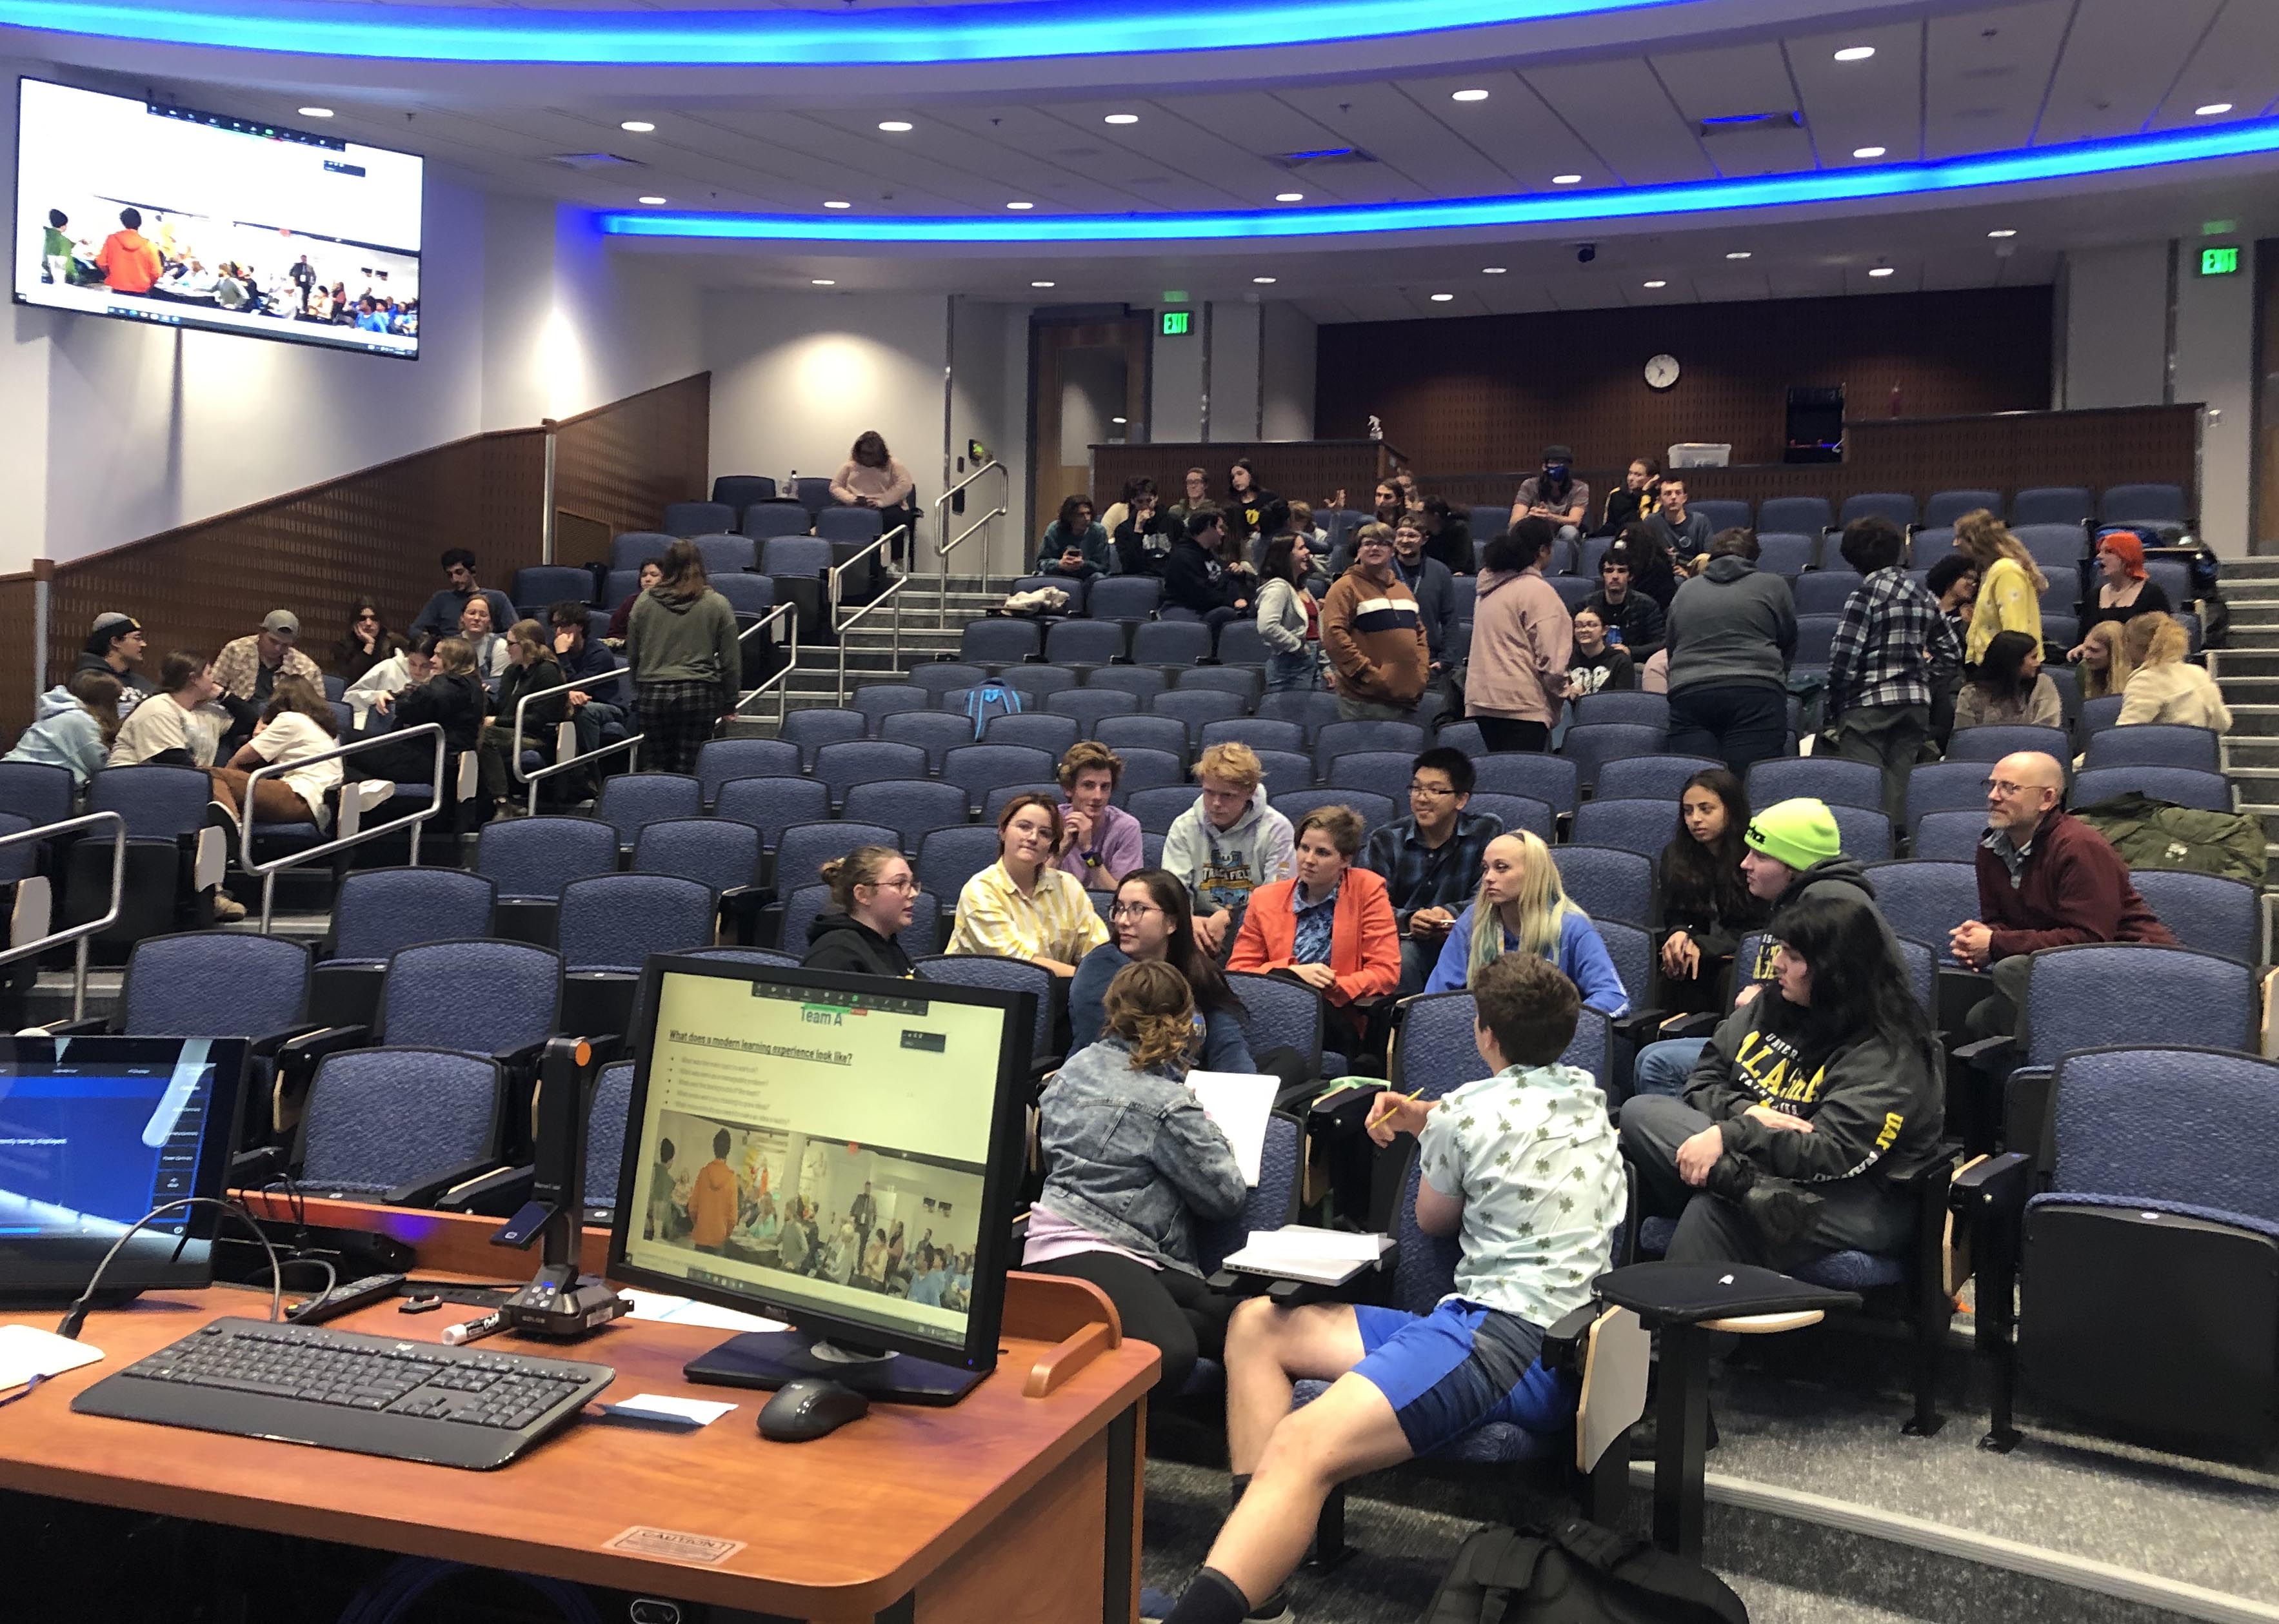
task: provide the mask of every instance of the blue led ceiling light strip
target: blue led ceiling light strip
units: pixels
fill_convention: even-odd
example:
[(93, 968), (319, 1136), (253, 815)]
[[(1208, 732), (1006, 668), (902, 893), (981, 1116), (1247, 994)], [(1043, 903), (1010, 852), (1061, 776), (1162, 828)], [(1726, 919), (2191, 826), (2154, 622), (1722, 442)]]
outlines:
[(1645, 187), (1376, 204), (1195, 213), (868, 218), (827, 216), (674, 212), (605, 212), (599, 217), (600, 230), (614, 235), (727, 241), (1031, 244), (1104, 241), (1130, 245), (1135, 234), (1170, 240), (1318, 237), (1434, 229), (1497, 227), (1917, 195), (2279, 151), (2279, 119), (2263, 119), (2213, 128), (2002, 152), (1951, 160)]
[(1614, 13), (1699, 0), (1042, 0), (881, 10), (850, 15), (788, 10), (704, 12), (659, 11), (522, 11), (349, 4), (341, 0), (251, 0), (225, 6), (211, 0), (0, 0), (0, 26), (186, 46), (209, 46), (306, 56), (475, 63), (736, 66), (954, 63), (1235, 49), (1344, 42)]

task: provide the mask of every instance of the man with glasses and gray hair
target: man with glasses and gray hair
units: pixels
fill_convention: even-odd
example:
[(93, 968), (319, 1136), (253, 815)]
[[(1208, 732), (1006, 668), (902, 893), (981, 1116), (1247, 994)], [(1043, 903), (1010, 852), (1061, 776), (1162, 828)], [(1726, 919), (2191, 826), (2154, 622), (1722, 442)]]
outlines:
[(1956, 959), (1976, 969), (1991, 970), (1993, 992), (1969, 1012), (1965, 1026), (1972, 1040), (2014, 1033), (2031, 954), (2044, 948), (2089, 943), (2128, 942), (2174, 946), (2176, 940), (2135, 891), (2127, 864), (2103, 836), (2064, 809), (2065, 772), (2058, 760), (2042, 752), (2020, 752), (1996, 762), (1987, 781), (1988, 829), (1975, 856), (1981, 917), (1965, 921), (1952, 932), (1948, 949)]
[(1499, 818), (1490, 814), (1470, 815), (1466, 809), (1476, 780), (1472, 760), (1454, 747), (1434, 747), (1415, 757), (1408, 787), (1409, 816), (1379, 826), (1370, 833), (1360, 866), (1385, 879), (1401, 939), (1403, 995), (1421, 991), (1455, 918), (1477, 891), (1486, 845), (1505, 831)]

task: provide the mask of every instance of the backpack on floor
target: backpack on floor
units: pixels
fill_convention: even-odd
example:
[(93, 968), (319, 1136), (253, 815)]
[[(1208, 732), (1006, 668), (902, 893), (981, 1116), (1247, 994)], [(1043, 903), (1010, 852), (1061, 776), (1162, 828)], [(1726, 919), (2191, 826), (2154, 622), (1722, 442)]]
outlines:
[(988, 722), (994, 716), (1021, 714), (1024, 707), (1023, 697), (1019, 691), (994, 681), (987, 681), (975, 686), (968, 693), (966, 713), (973, 726), (974, 739), (979, 742)]
[(1747, 1624), (1747, 1610), (1735, 1592), (1701, 1566), (1580, 1519), (1570, 1519), (1546, 1531), (1485, 1528), (1466, 1539), (1424, 1617), (1424, 1624)]

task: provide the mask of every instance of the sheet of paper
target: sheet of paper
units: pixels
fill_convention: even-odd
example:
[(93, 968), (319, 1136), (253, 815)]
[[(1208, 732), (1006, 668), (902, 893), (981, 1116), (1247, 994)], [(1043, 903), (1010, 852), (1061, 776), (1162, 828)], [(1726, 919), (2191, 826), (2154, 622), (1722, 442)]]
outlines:
[(1255, 1189), (1259, 1181), (1264, 1137), (1280, 1082), (1274, 1076), (1258, 1074), (1220, 1073), (1197, 1070), (1189, 1072), (1186, 1080), (1208, 1115), (1226, 1136), (1235, 1153), (1247, 1185)]
[(627, 1317), (739, 1331), (774, 1332), (789, 1329), (786, 1322), (671, 1295), (626, 1288), (619, 1293), (633, 1301), (633, 1307)]
[(22, 1386), (36, 1377), (50, 1376), (100, 1360), (104, 1356), (98, 1348), (30, 1326), (12, 1324), (0, 1327), (0, 1392)]
[(739, 1406), (733, 1403), (709, 1401), (671, 1396), (643, 1393), (614, 1402), (617, 1409), (633, 1409), (687, 1418), (702, 1425), (709, 1425)]
[(1362, 1268), (1377, 1261), (1392, 1245), (1391, 1237), (1291, 1225), (1277, 1231), (1250, 1231), (1247, 1245), (1224, 1259), (1224, 1266), (1237, 1270), (1340, 1285)]

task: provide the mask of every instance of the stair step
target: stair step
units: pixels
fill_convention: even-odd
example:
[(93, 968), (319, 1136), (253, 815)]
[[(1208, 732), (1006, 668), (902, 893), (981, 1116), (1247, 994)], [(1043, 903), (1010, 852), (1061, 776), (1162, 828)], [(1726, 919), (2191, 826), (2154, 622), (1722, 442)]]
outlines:
[(2227, 742), (2237, 743), (2244, 736), (2279, 739), (2279, 703), (2260, 703), (2250, 702), (2230, 705), (2234, 719), (2233, 732)]

